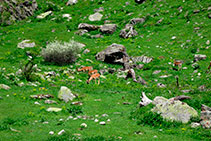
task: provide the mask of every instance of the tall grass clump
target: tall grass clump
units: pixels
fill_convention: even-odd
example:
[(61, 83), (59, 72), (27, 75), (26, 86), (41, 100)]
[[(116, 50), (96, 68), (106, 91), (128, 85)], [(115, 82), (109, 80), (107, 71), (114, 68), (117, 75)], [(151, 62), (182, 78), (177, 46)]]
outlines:
[(54, 41), (50, 43), (45, 47), (47, 48), (43, 48), (41, 52), (41, 55), (47, 63), (48, 62), (54, 63), (58, 65), (62, 65), (75, 62), (77, 58), (77, 56), (80, 52), (82, 47), (81, 44), (72, 40), (71, 40), (68, 42)]

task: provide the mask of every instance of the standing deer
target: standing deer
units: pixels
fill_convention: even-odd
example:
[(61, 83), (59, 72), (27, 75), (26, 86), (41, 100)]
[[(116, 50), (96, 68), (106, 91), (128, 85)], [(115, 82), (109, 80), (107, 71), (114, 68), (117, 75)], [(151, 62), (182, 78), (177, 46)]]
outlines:
[(91, 66), (87, 66), (89, 67), (83, 67), (79, 69), (77, 69), (77, 71), (81, 71), (86, 72), (84, 71), (89, 71), (93, 70), (93, 67)]
[(100, 74), (99, 73), (95, 73), (94, 75), (93, 73), (87, 81), (87, 84), (89, 84), (92, 79), (95, 79), (95, 85), (96, 83), (96, 79), (98, 79), (98, 86), (100, 83)]

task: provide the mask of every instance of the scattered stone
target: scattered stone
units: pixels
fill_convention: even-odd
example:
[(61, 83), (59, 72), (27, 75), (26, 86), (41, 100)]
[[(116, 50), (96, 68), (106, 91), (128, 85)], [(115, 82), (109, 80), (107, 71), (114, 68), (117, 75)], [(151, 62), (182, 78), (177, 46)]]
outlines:
[(144, 134), (140, 131), (135, 131), (134, 134), (138, 135), (142, 135)]
[(199, 54), (195, 54), (194, 59), (195, 63), (197, 61), (204, 60), (208, 57), (205, 55)]
[(25, 85), (24, 82), (22, 82), (18, 83), (19, 88), (20, 87), (23, 87)]
[(74, 33), (81, 36), (83, 35), (89, 32), (87, 31), (89, 30), (83, 29), (80, 29)]
[(163, 88), (166, 88), (166, 85), (161, 83), (159, 83), (158, 82), (157, 87)]
[(37, 95), (30, 95), (31, 98), (38, 99), (44, 99), (53, 98), (54, 96), (49, 94), (43, 95), (45, 94), (41, 94)]
[(49, 108), (45, 111), (52, 112), (59, 112), (63, 109), (60, 108), (52, 107)]
[(141, 63), (139, 62), (145, 63), (149, 63), (154, 60), (153, 59), (153, 58), (145, 56), (139, 56), (135, 57), (130, 57), (133, 62), (136, 63)]
[(57, 102), (56, 101), (47, 99), (46, 101), (45, 99), (45, 103), (48, 104), (57, 104)]
[(43, 124), (50, 124), (48, 123), (50, 122), (47, 121), (43, 122)]
[(108, 114), (103, 114), (102, 117), (108, 117)]
[(70, 103), (73, 105), (78, 105), (82, 106), (84, 104), (82, 102), (78, 101)]
[(54, 134), (54, 131), (50, 131), (49, 134), (52, 135)]
[(66, 88), (68, 87), (62, 86), (60, 89), (59, 93), (58, 94), (58, 98), (61, 100), (65, 101), (67, 104), (68, 101), (72, 101), (76, 96), (73, 94), (72, 93), (70, 90), (71, 89)]
[(103, 38), (104, 36), (100, 34), (95, 34), (97, 35), (91, 35), (91, 38)]
[(68, 3), (67, 1), (66, 6), (73, 5), (77, 3), (79, 1), (77, 0), (68, 0)]
[(81, 23), (78, 25), (78, 29), (84, 29), (88, 31), (97, 30), (101, 27), (100, 26), (88, 24), (86, 23)]
[(123, 105), (131, 105), (133, 103), (127, 102), (123, 102)]
[(83, 54), (86, 54), (90, 52), (90, 50), (89, 49), (85, 49), (83, 52)]
[(206, 43), (206, 45), (209, 45), (210, 44), (210, 40), (207, 40)]
[(200, 123), (192, 122), (191, 124), (191, 128), (196, 128), (200, 126)]
[(40, 103), (36, 101), (36, 102), (33, 103), (36, 105), (42, 105)]
[(99, 120), (97, 119), (95, 119), (94, 122), (99, 122)]
[(181, 90), (181, 92), (185, 93), (189, 93), (193, 90)]
[(142, 96), (141, 98), (140, 96), (141, 100), (139, 103), (140, 107), (145, 106), (146, 106), (151, 103), (152, 103), (152, 99), (151, 101), (145, 94), (145, 92), (142, 92)]
[(141, 4), (146, 1), (144, 0), (136, 0), (134, 1), (138, 4)]
[(98, 123), (101, 125), (106, 125), (106, 122), (102, 121)]
[(206, 86), (204, 85), (200, 85), (202, 86), (198, 87), (199, 91), (205, 91), (206, 90)]
[[(1, 0), (0, 3), (0, 24), (3, 24), (10, 25), (14, 23), (16, 21), (25, 19), (30, 16), (33, 16), (35, 11), (37, 10), (38, 6), (36, 0), (26, 0), (22, 1), (12, 0)], [(5, 3), (5, 6), (1, 5), (3, 1), (4, 5)]]
[(101, 7), (97, 9), (94, 9), (94, 12), (103, 12), (105, 10), (103, 9), (105, 8)]
[(143, 69), (144, 65), (145, 64), (139, 64), (135, 66), (137, 67), (135, 68), (139, 69)]
[(57, 133), (59, 134), (57, 135), (61, 135), (65, 133), (65, 130), (63, 129)]
[(156, 70), (152, 73), (155, 74), (157, 74), (161, 72), (161, 70)]
[(139, 24), (143, 24), (145, 21), (145, 19), (143, 18), (134, 18), (130, 20), (130, 24), (134, 25)]
[(62, 16), (63, 18), (67, 18), (67, 21), (69, 21), (73, 18), (69, 15), (71, 14), (63, 14)]
[(87, 126), (87, 124), (85, 123), (83, 123), (79, 126), (82, 128), (86, 128)]
[(116, 31), (117, 25), (115, 24), (104, 24), (104, 25), (100, 27), (100, 31), (105, 34), (112, 34)]
[(11, 89), (9, 86), (4, 84), (0, 84), (0, 89), (8, 90)]
[(31, 48), (35, 47), (35, 43), (30, 40), (23, 40), (22, 42), (18, 43), (17, 47), (23, 49), (27, 48)]
[(103, 15), (97, 12), (96, 13), (89, 16), (89, 20), (92, 21), (100, 21), (102, 19)]
[(211, 127), (211, 107), (205, 106), (207, 105), (202, 105), (201, 110), (201, 122), (200, 123), (204, 129), (205, 128), (210, 129)]
[(21, 132), (21, 131), (14, 129), (10, 127), (10, 130), (14, 132)]
[(124, 29), (121, 30), (119, 36), (125, 39), (128, 38), (133, 37), (138, 35), (137, 31), (135, 30), (132, 24), (127, 24)]
[(48, 11), (46, 12), (41, 14), (36, 17), (39, 19), (43, 19), (52, 14), (52, 11)]
[(173, 75), (170, 74), (168, 75), (163, 75), (159, 77), (161, 78), (167, 78)]
[(141, 83), (143, 85), (147, 85), (147, 82), (140, 76), (138, 76), (138, 78), (137, 83)]
[(126, 49), (123, 45), (114, 43), (113, 44), (109, 46), (104, 50), (98, 53), (97, 52), (96, 58), (97, 60), (102, 61), (109, 63), (121, 63), (122, 65), (123, 61), (123, 56), (129, 57), (128, 56), (127, 52), (126, 54)]
[(178, 100), (167, 99), (163, 97), (157, 97), (153, 100), (153, 104), (156, 104), (154, 108), (150, 111), (155, 112), (161, 114), (162, 117), (168, 120), (173, 121), (181, 121), (182, 123), (186, 123), (193, 117), (197, 117), (198, 115), (197, 111), (185, 103)]

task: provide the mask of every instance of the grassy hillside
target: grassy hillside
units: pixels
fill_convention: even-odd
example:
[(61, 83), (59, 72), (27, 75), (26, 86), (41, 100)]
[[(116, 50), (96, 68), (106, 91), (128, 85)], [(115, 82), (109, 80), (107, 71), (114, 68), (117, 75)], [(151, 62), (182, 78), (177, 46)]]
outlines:
[[(201, 103), (211, 107), (211, 73), (206, 73), (208, 67), (211, 60), (211, 50), (209, 41), (211, 40), (211, 23), (208, 16), (211, 12), (207, 8), (211, 6), (209, 1), (191, 0), (180, 0), (176, 1), (170, 0), (148, 1), (139, 5), (133, 1), (123, 0), (118, 1), (114, 0), (98, 0), (90, 1), (81, 0), (76, 4), (68, 7), (64, 4), (68, 1), (62, 0), (37, 0), (39, 9), (34, 16), (9, 26), (0, 26), (0, 84), (5, 84), (10, 86), (11, 90), (6, 90), (0, 89), (0, 127), (0, 140), (77, 140), (78, 138), (86, 140), (179, 140), (211, 140), (211, 131), (201, 127), (194, 129), (190, 127), (190, 123), (186, 124), (174, 123), (163, 121), (159, 125), (150, 124), (147, 122), (139, 123), (143, 117), (147, 120), (151, 121), (153, 115), (146, 114), (150, 107), (139, 108), (140, 95), (143, 90), (151, 100), (158, 96), (169, 98), (184, 94), (180, 90), (192, 90), (185, 95), (189, 96), (193, 99), (184, 101), (197, 110), (200, 116), (201, 107)], [(116, 73), (112, 74), (104, 74), (105, 78), (101, 78), (101, 84), (99, 85), (92, 83), (88, 85), (85, 83), (89, 76), (85, 73), (65, 73), (65, 71), (72, 71), (81, 65), (88, 66), (92, 66), (96, 69), (111, 68), (122, 68), (121, 65), (108, 64), (95, 60), (95, 54), (113, 43), (117, 43), (125, 46), (130, 56), (139, 56), (144, 55), (155, 58), (151, 63), (145, 65), (143, 70), (135, 70), (137, 75), (140, 75), (148, 84), (147, 88), (138, 83), (133, 82), (132, 79), (125, 80), (116, 76)], [(71, 39), (83, 43), (90, 52), (86, 54), (81, 53), (81, 57), (77, 59), (76, 63), (62, 66), (46, 63), (40, 55), (40, 50), (53, 40), (68, 41)], [(36, 54), (36, 64), (41, 71), (40, 74), (44, 74), (44, 72), (55, 71), (59, 76), (53, 77), (51, 81), (38, 79), (39, 86), (28, 86), (29, 82), (14, 75), (21, 68), (27, 63), (26, 51), (30, 51)], [(79, 23), (87, 23), (97, 25), (103, 25), (106, 19), (117, 25), (117, 30), (111, 35), (104, 35), (104, 38), (93, 39), (85, 35), (81, 36), (74, 34), (78, 29)], [(135, 25), (135, 30), (140, 34), (134, 38), (124, 39), (119, 37), (120, 30), (133, 18), (143, 18), (147, 19), (144, 23)], [(74, 101), (81, 101), (83, 105), (77, 106), (62, 102), (57, 99), (58, 92), (61, 86), (67, 86), (73, 93), (78, 94), (78, 98)], [(53, 100), (57, 101), (58, 104), (45, 104), (43, 100), (36, 100), (29, 97), (36, 94), (50, 94), (54, 96)], [(93, 10), (100, 7), (104, 8), (102, 21), (92, 22), (88, 20), (89, 15), (94, 14)], [(21, 49), (17, 48), (17, 44), (26, 39), (30, 39), (36, 43), (36, 47), (31, 49)], [(192, 66), (195, 54), (203, 54), (208, 57), (204, 60), (198, 61), (199, 68), (195, 70)], [(86, 115), (90, 119), (65, 120), (75, 112), (70, 113), (70, 111), (83, 112), (77, 115)], [(188, 68), (177, 71), (173, 70), (173, 65), (174, 59), (184, 60), (183, 67)], [(36, 19), (36, 16), (52, 9), (53, 14), (42, 20)], [(49, 107), (57, 107), (62, 108), (62, 112), (52, 113), (45, 111)], [(71, 14), (72, 19), (68, 21), (62, 17), (62, 14)], [(99, 121), (107, 121), (105, 125), (100, 125), (92, 119), (99, 119)], [(157, 87), (157, 83), (162, 83), (166, 85), (166, 89)], [(57, 133), (63, 129), (67, 132), (63, 135), (58, 137)], [(180, 88), (176, 87), (176, 81), (175, 76), (179, 77)], [(83, 123), (87, 123), (87, 128), (81, 130), (79, 126)], [(203, 85), (207, 88), (201, 92), (198, 88)], [(100, 33), (99, 31), (93, 31), (89, 34), (94, 35)], [(159, 77), (163, 75), (172, 75), (164, 79)], [(156, 70), (162, 70), (159, 74), (152, 74)], [(17, 85), (22, 82), (26, 85), (21, 87)], [(49, 131), (54, 131), (55, 135), (49, 135)], [(130, 103), (129, 105), (122, 104), (125, 102)], [(102, 114), (107, 114), (107, 117), (103, 117)], [(33, 104), (38, 101), (40, 105)], [(191, 121), (199, 121), (199, 119), (194, 119)], [(92, 60), (92, 62), (85, 60), (87, 59)], [(74, 75), (74, 79), (69, 78)], [(161, 23), (157, 22), (162, 19)]]

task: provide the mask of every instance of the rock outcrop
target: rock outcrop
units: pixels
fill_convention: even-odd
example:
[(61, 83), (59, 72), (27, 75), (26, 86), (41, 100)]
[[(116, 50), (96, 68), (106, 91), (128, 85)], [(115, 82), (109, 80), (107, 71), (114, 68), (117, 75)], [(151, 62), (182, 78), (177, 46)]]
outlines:
[(16, 21), (26, 19), (28, 17), (33, 15), (35, 10), (36, 10), (38, 6), (36, 0), (23, 0), (22, 2), (15, 0), (1, 0), (0, 3), (0, 24), (3, 24), (10, 25)]

